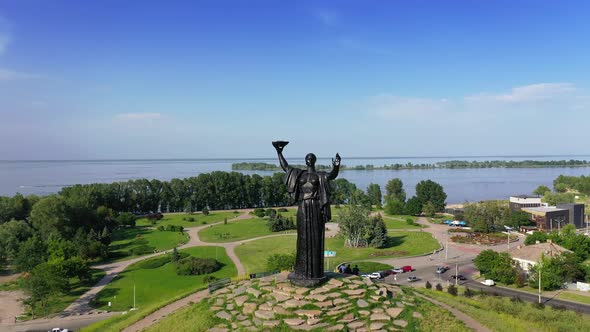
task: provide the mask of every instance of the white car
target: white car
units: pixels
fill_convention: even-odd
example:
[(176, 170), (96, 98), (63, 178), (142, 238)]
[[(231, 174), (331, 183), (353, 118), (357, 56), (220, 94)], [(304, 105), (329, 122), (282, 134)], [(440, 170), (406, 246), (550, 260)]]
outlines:
[(481, 283), (487, 286), (494, 286), (495, 284), (495, 282), (491, 279), (487, 279), (481, 282)]
[(400, 268), (395, 268), (391, 270), (393, 272), (397, 274), (403, 273), (403, 270)]
[(382, 277), (380, 273), (378, 272), (373, 272), (375, 273), (371, 273), (369, 276), (370, 279), (381, 279)]

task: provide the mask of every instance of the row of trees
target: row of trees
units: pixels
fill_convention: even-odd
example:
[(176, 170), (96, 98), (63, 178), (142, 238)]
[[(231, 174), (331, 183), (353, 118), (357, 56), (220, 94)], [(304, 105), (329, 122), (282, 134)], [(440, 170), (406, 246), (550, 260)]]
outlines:
[(390, 214), (396, 215), (401, 214), (417, 215), (423, 213), (429, 216), (433, 216), (437, 212), (442, 212), (445, 208), (447, 196), (442, 186), (434, 181), (428, 180), (420, 181), (416, 186), (416, 195), (406, 201), (406, 193), (403, 187), (403, 183), (399, 178), (394, 178), (387, 183), (386, 188), (385, 203), (386, 201), (385, 211)]
[(474, 231), (486, 233), (504, 230), (504, 226), (509, 226), (515, 228), (522, 226), (529, 225), (531, 221), (528, 214), (526, 212), (518, 211), (512, 211), (506, 202), (498, 201), (484, 201), (484, 202), (468, 204), (464, 207), (463, 217), (467, 220)]

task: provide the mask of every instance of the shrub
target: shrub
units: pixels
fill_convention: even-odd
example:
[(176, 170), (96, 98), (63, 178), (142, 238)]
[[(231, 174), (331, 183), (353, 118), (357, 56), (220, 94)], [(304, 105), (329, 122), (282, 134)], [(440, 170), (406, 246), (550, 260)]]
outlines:
[(236, 210), (237, 211), (233, 211), (234, 214), (239, 214), (240, 212)]
[(162, 225), (161, 225), (157, 227), (157, 230), (160, 231), (165, 231), (165, 227)]
[(270, 271), (280, 271), (287, 270), (291, 271), (293, 269), (295, 262), (295, 255), (291, 254), (274, 254), (267, 258), (267, 269)]
[(201, 223), (202, 225), (206, 225), (207, 223), (207, 221), (202, 221)]
[(463, 295), (468, 298), (470, 298), (474, 296), (474, 292), (467, 287), (466, 287), (464, 292)]
[(218, 270), (222, 267), (222, 264), (216, 260), (212, 258), (204, 258), (188, 257), (179, 261), (176, 266), (176, 271), (178, 275), (199, 275), (212, 273)]
[(272, 217), (277, 215), (277, 211), (274, 209), (270, 208), (265, 211), (266, 216), (271, 217), (272, 219)]
[(227, 218), (224, 218), (224, 224), (227, 224), (228, 220), (227, 222)]
[(295, 223), (292, 218), (286, 218), (279, 214), (272, 216), (268, 219), (267, 225), (268, 227), (271, 232), (276, 232), (293, 229), (297, 229)]
[(450, 294), (454, 296), (457, 296), (458, 291), (456, 286), (451, 284), (449, 287), (448, 285), (447, 292)]
[(288, 212), (288, 209), (284, 208), (280, 208), (276, 211), (279, 212), (284, 212), (282, 213), (287, 212)]
[(426, 281), (425, 287), (426, 289), (430, 289), (432, 288), (432, 284), (428, 281)]
[(202, 210), (202, 214), (206, 216), (208, 216), (210, 212), (208, 208), (206, 207), (205, 206)]
[(266, 214), (264, 209), (260, 208), (256, 208), (250, 213), (260, 218), (264, 217), (265, 215)]
[(211, 283), (217, 280), (218, 279), (214, 276), (212, 275), (208, 275), (204, 277), (203, 282), (207, 283)]
[(131, 254), (136, 255), (140, 255), (149, 254), (154, 252), (155, 248), (150, 246), (144, 245), (139, 245), (141, 246), (135, 247), (130, 250)]
[(166, 256), (162, 256), (144, 261), (137, 266), (141, 269), (152, 269), (160, 267), (170, 262), (170, 258), (169, 257), (165, 255)]
[(435, 287), (437, 291), (442, 291), (443, 289), (442, 285), (439, 283), (437, 283)]
[(194, 222), (195, 220), (195, 218), (193, 217), (183, 217), (182, 221), (183, 220), (189, 222)]
[(414, 225), (414, 222), (413, 218), (408, 217), (407, 219), (406, 217), (406, 223), (409, 225)]
[(157, 230), (162, 231), (170, 231), (179, 232), (183, 232), (184, 229), (183, 226), (177, 225), (167, 225), (165, 226), (161, 225), (157, 227)]

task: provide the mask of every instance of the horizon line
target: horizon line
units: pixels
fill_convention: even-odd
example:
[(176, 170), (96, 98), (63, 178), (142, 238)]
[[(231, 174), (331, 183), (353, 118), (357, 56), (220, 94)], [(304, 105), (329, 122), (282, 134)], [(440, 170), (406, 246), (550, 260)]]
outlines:
[[(235, 157), (217, 158), (123, 158), (119, 159), (115, 158), (95, 159), (12, 159), (0, 160), (0, 162), (85, 162), (106, 162), (111, 161), (115, 162), (136, 161), (220, 161), (229, 160), (233, 161), (256, 160), (265, 160), (274, 159), (277, 157), (247, 157), (245, 158)], [(536, 154), (534, 155), (476, 155), (436, 156), (383, 156), (379, 157), (375, 156), (358, 156), (342, 158), (345, 159), (359, 160), (366, 159), (419, 159), (431, 158), (435, 159), (450, 158), (517, 158), (515, 157), (526, 158), (553, 157), (590, 157), (590, 154), (568, 154), (548, 155)], [(334, 157), (317, 157), (317, 159), (328, 160), (332, 159)], [(286, 158), (290, 159), (294, 158)]]

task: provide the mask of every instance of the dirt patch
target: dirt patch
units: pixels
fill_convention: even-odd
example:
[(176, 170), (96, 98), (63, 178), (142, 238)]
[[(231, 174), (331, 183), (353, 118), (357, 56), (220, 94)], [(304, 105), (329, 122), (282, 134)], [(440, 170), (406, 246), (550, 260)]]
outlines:
[(26, 296), (20, 291), (0, 291), (0, 303), (3, 303), (0, 307), (0, 324), (10, 324), (14, 323), (15, 317), (21, 315), (24, 311), (24, 307), (22, 301)]
[(15, 280), (22, 274), (18, 273), (13, 273), (12, 271), (8, 270), (4, 270), (0, 271), (0, 284), (7, 283)]

